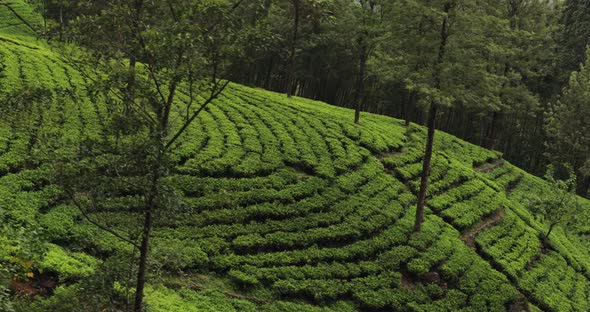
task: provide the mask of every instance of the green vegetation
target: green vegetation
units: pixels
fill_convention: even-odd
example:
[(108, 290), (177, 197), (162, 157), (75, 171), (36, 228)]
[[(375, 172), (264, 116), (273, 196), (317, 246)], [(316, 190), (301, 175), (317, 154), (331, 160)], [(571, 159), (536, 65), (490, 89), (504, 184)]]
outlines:
[[(505, 161), (500, 153), (481, 148), (440, 131), (435, 138), (422, 231), (413, 231), (428, 129), (389, 117), (366, 113), (359, 124), (352, 123), (353, 110), (232, 83), (200, 113), (170, 150), (170, 171), (161, 176), (176, 201), (156, 212), (153, 224), (145, 300), (147, 311), (493, 311), (528, 309), (532, 311), (584, 311), (590, 304), (590, 246), (585, 238), (589, 230), (582, 224), (569, 228), (532, 208), (530, 198), (559, 194), (556, 185), (527, 173)], [(61, 164), (75, 160), (92, 172), (108, 171), (112, 153), (84, 157), (94, 145), (112, 138), (109, 128), (113, 113), (103, 94), (90, 92), (90, 77), (45, 42), (36, 42), (22, 27), (0, 28), (0, 53), (5, 69), (0, 77), (2, 103), (0, 125), (0, 309), (4, 311), (122, 311), (130, 309), (138, 251), (114, 234), (129, 233), (131, 242), (141, 234), (133, 231), (142, 220), (145, 197), (138, 185), (141, 177), (118, 174), (102, 181), (81, 181), (90, 186), (110, 184), (109, 193), (91, 211), (83, 211), (66, 191)], [(182, 83), (171, 111), (171, 134), (180, 128), (191, 94)], [(566, 192), (580, 209), (578, 220), (585, 220), (590, 202)], [(45, 276), (56, 277), (57, 286), (43, 288)], [(32, 14), (26, 3), (15, 0), (17, 10)], [(0, 23), (10, 18), (0, 6)], [(133, 142), (132, 136), (121, 136), (123, 143)], [(113, 231), (105, 231), (92, 223), (100, 223)]]

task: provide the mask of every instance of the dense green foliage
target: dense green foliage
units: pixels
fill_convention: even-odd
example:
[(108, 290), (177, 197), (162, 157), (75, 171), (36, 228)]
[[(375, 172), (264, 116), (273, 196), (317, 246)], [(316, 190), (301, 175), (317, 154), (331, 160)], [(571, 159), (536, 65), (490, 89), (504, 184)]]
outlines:
[(548, 124), (547, 128), (548, 136), (548, 149), (550, 157), (553, 161), (559, 164), (567, 163), (573, 166), (577, 179), (578, 193), (582, 195), (587, 195), (590, 187), (590, 137), (588, 134), (590, 131), (590, 122), (587, 117), (590, 113), (590, 102), (588, 102), (588, 97), (590, 89), (590, 69), (588, 65), (581, 65), (579, 70), (572, 73), (568, 83), (561, 98), (548, 114)]
[[(367, 113), (359, 126), (351, 122), (352, 111), (297, 97), (289, 99), (282, 95), (233, 83), (197, 119), (176, 144), (171, 157), (172, 169), (165, 182), (175, 187), (179, 208), (172, 213), (160, 212), (155, 221), (146, 301), (149, 311), (351, 311), (363, 310), (426, 311), (499, 311), (527, 307), (550, 311), (581, 311), (590, 305), (590, 246), (582, 239), (588, 230), (582, 226), (569, 229), (557, 226), (545, 243), (542, 238), (551, 225), (528, 208), (531, 196), (555, 192), (554, 186), (502, 160), (499, 153), (486, 150), (442, 132), (436, 137), (426, 216), (422, 233), (412, 232), (426, 130), (418, 125), (406, 127), (401, 120)], [(101, 97), (86, 90), (89, 78), (42, 42), (20, 37), (11, 29), (0, 32), (0, 50), (6, 67), (0, 80), (3, 117), (0, 124), (0, 308), (24, 311), (92, 311), (125, 309), (130, 295), (133, 248), (87, 221), (58, 186), (56, 159), (68, 160), (88, 152), (83, 150), (106, 135), (111, 113)], [(138, 223), (142, 198), (132, 177), (122, 176), (109, 180), (116, 191), (92, 211), (91, 217), (123, 232)], [(59, 285), (50, 297), (18, 298), (4, 292), (11, 280), (25, 280), (45, 272), (59, 276)], [(171, 114), (182, 115), (189, 99), (183, 88)], [(588, 201), (576, 197), (581, 206), (590, 208)], [(173, 130), (182, 124), (173, 122)]]

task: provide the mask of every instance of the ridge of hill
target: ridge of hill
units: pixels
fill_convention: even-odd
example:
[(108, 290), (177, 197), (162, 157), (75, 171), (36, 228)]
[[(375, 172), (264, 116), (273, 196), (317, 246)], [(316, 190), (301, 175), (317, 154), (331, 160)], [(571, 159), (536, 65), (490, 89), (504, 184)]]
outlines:
[[(412, 230), (426, 129), (417, 125), (406, 128), (401, 120), (365, 113), (361, 126), (351, 123), (352, 111), (301, 98), (289, 99), (282, 95), (233, 83), (192, 125), (175, 151), (176, 169), (170, 180), (182, 192), (185, 211), (159, 220), (153, 235), (153, 259), (165, 274), (150, 286), (146, 300), (151, 311), (485, 311), (581, 311), (590, 308), (590, 250), (581, 238), (556, 229), (545, 247), (538, 235), (548, 229), (525, 206), (527, 194), (540, 194), (553, 191), (547, 183), (502, 160), (500, 155), (438, 131), (423, 232), (413, 235)], [(81, 301), (81, 283), (103, 270), (112, 270), (118, 260), (108, 257), (116, 251), (128, 251), (129, 247), (85, 221), (49, 181), (53, 170), (43, 162), (48, 150), (65, 157), (76, 153), (80, 141), (100, 138), (108, 113), (104, 104), (85, 93), (85, 77), (42, 42), (27, 39), (11, 27), (0, 29), (0, 53), (4, 55), (5, 75), (0, 81), (4, 94), (25, 88), (54, 90), (31, 103), (29, 111), (35, 113), (15, 124), (0, 121), (0, 220), (4, 227), (0, 233), (0, 265), (28, 252), (35, 272), (52, 272), (59, 277), (59, 286), (51, 297), (25, 301), (33, 312), (68, 307), (73, 311), (99, 303)], [(134, 216), (133, 208), (139, 199), (131, 191), (123, 194), (94, 216), (108, 221), (111, 226), (126, 226)], [(34, 248), (4, 233), (32, 233), (42, 233), (45, 254), (35, 255)], [(6, 13), (0, 8), (3, 25), (9, 25)], [(126, 291), (115, 282), (114, 288), (124, 297)]]

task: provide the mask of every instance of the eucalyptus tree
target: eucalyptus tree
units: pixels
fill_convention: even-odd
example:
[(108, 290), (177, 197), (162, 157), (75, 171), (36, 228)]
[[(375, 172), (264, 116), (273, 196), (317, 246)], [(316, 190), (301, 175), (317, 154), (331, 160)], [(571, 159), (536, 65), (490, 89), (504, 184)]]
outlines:
[(293, 88), (295, 77), (295, 63), (296, 51), (298, 43), (299, 37), (299, 32), (301, 13), (302, 0), (290, 0), (293, 8), (293, 22), (292, 35), (290, 44), (289, 61), (288, 65), (287, 82), (287, 96), (291, 97), (293, 92)]
[[(215, 0), (184, 0), (164, 1), (118, 0), (110, 2), (100, 13), (84, 16), (77, 23), (73, 36), (98, 62), (91, 64), (82, 62), (79, 66), (93, 83), (89, 90), (95, 100), (105, 102), (111, 118), (107, 119), (103, 138), (96, 142), (83, 142), (79, 156), (69, 163), (59, 165), (61, 183), (70, 200), (90, 222), (129, 244), (139, 252), (134, 307), (134, 311), (142, 311), (151, 235), (155, 216), (178, 207), (179, 198), (173, 188), (165, 182), (174, 165), (172, 154), (186, 130), (206, 107), (222, 93), (228, 82), (220, 80), (224, 66), (223, 59), (224, 47), (234, 36), (231, 14), (243, 1)], [(93, 219), (92, 212), (100, 209), (106, 200), (120, 193), (119, 187), (135, 193), (141, 198), (133, 209), (141, 215), (140, 230), (135, 236), (126, 229), (112, 228)]]

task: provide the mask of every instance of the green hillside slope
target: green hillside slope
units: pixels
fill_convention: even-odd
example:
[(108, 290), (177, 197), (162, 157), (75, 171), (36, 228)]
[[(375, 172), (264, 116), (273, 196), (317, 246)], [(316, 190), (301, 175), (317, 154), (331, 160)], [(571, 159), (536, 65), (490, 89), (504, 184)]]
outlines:
[[(170, 180), (182, 192), (183, 212), (159, 217), (154, 234), (152, 256), (162, 275), (153, 279), (146, 298), (151, 311), (357, 311), (495, 311), (527, 309), (549, 311), (584, 311), (590, 307), (590, 252), (580, 237), (569, 237), (559, 229), (552, 234), (550, 245), (544, 247), (538, 234), (548, 228), (525, 208), (523, 198), (531, 193), (552, 192), (547, 183), (501, 160), (500, 156), (441, 132), (437, 134), (427, 212), (422, 234), (412, 234), (413, 222), (425, 133), (423, 127), (406, 128), (400, 120), (366, 113), (360, 126), (352, 123), (352, 111), (321, 103), (233, 84), (197, 119), (175, 150), (176, 170)], [(29, 90), (48, 89), (54, 92), (32, 99), (28, 117), (19, 119), (19, 123), (0, 122), (0, 254), (0, 265), (7, 265), (17, 257), (32, 261), (33, 270), (57, 272), (61, 283), (52, 297), (24, 301), (28, 309), (48, 310), (60, 306), (76, 311), (89, 302), (79, 302), (84, 290), (77, 286), (122, 260), (110, 258), (114, 250), (126, 251), (129, 247), (85, 221), (50, 181), (54, 169), (45, 163), (49, 154), (66, 158), (76, 154), (81, 141), (101, 138), (103, 121), (110, 117), (104, 105), (84, 91), (85, 78), (44, 44), (31, 40), (23, 44), (10, 27), (0, 30), (0, 50), (7, 68), (0, 84), (4, 95), (25, 86)], [(139, 200), (129, 188), (94, 216), (116, 227), (130, 223)], [(14, 233), (43, 240), (34, 247), (18, 238)], [(4, 106), (5, 112), (17, 108)]]
[[(24, 0), (18, 0), (16, 1), (4, 1), (0, 2), (0, 34), (3, 39), (16, 39), (26, 41), (35, 41), (34, 35), (37, 30), (37, 32), (42, 29), (43, 21), (41, 16), (34, 12), (34, 10)], [(15, 11), (19, 15), (15, 16)], [(22, 21), (26, 21), (27, 25)]]

